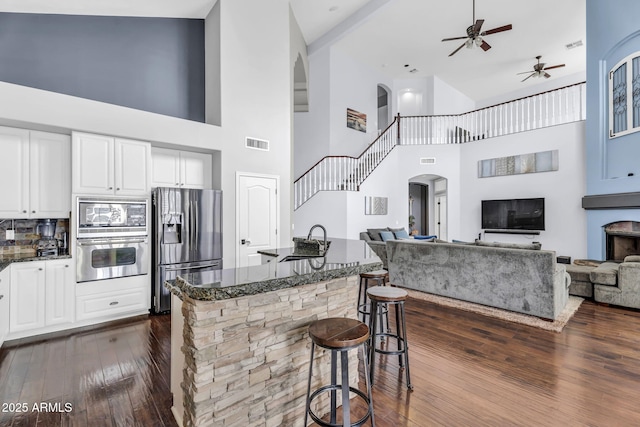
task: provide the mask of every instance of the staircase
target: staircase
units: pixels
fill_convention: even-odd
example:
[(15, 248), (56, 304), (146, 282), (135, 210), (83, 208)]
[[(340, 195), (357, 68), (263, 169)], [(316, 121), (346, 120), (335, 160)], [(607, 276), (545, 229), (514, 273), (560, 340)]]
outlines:
[(413, 145), (458, 144), (584, 120), (586, 116), (586, 82), (576, 84), (457, 115), (425, 116), (396, 116), (393, 121), (358, 157), (346, 156), (328, 156), (324, 157), (294, 182), (294, 211), (320, 191), (359, 191), (360, 186), (364, 181), (397, 145)]

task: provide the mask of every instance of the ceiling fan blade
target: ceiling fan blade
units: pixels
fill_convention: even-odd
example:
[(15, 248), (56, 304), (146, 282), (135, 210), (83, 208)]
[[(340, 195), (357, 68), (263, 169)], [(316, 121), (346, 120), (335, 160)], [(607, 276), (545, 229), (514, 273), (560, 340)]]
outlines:
[(456, 53), (466, 45), (466, 43), (463, 43), (462, 45), (455, 50), (450, 54), (448, 56), (450, 57), (454, 55)]
[(512, 29), (512, 24), (509, 24), (504, 26), (495, 28), (481, 33), (480, 35), (483, 36), (497, 33), (510, 30)]
[(463, 37), (458, 37), (448, 38), (442, 39), (442, 42), (446, 41), (459, 40), (466, 39), (469, 37), (467, 36), (461, 36)]
[(484, 21), (483, 19), (479, 19), (475, 21), (475, 24), (473, 28), (473, 33), (475, 34), (479, 34)]
[(535, 75), (535, 72), (532, 72), (531, 74), (521, 81), (522, 82), (523, 82), (530, 78), (534, 75)]
[(515, 74), (518, 75), (532, 73), (532, 71), (528, 71), (524, 72), (522, 72)]
[(544, 75), (545, 78), (550, 78), (551, 77), (550, 74), (549, 74), (545, 72)]
[(486, 51), (490, 49), (491, 47), (487, 42), (483, 40), (481, 45), (479, 46), (484, 50), (482, 51)]
[(559, 64), (561, 65), (556, 65), (548, 67), (543, 68), (543, 70), (547, 70), (563, 67), (566, 65), (564, 64)]

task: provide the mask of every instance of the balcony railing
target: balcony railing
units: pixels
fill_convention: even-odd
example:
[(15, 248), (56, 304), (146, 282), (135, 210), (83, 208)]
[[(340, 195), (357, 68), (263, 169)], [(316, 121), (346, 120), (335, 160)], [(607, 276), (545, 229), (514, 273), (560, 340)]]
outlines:
[(397, 116), (385, 131), (369, 145), (360, 156), (328, 156), (323, 158), (294, 182), (294, 209), (297, 209), (304, 203), (320, 191), (357, 191), (362, 183), (389, 153), (397, 145), (457, 144), (506, 135), (584, 120), (586, 116), (586, 84), (585, 82), (457, 115), (425, 116)]

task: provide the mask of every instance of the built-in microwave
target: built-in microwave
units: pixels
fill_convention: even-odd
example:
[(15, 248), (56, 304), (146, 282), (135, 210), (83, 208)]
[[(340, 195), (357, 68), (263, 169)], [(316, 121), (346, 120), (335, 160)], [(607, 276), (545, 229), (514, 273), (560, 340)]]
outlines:
[(101, 237), (147, 236), (149, 232), (149, 200), (144, 198), (113, 198), (77, 197), (77, 239)]

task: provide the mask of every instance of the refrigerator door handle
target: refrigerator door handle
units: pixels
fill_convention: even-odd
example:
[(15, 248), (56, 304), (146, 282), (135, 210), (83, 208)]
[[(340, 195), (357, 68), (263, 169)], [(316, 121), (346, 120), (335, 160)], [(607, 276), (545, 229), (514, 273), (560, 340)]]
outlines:
[(211, 264), (195, 266), (178, 268), (165, 268), (165, 271), (173, 272), (174, 271), (179, 271), (190, 270), (207, 268), (220, 266), (219, 265), (219, 263), (215, 263)]

